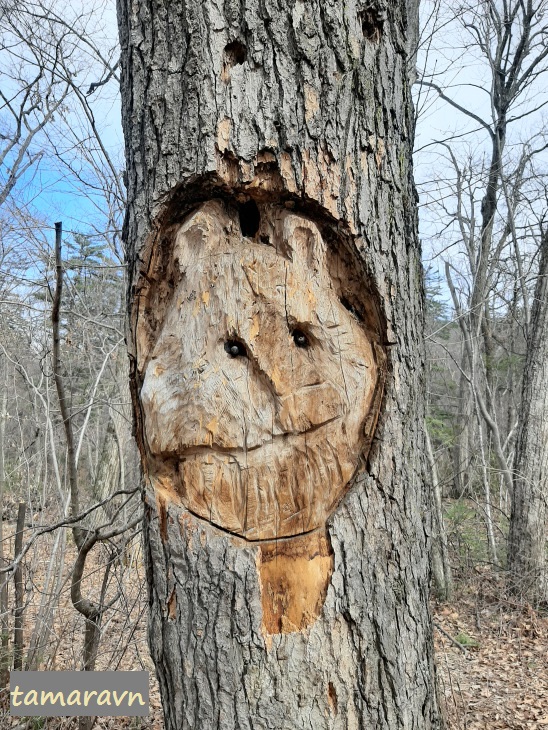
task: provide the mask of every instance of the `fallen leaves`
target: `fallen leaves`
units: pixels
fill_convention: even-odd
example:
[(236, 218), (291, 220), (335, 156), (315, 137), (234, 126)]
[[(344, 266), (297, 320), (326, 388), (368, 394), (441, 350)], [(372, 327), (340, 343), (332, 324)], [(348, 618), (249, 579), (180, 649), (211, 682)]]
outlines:
[(463, 636), (469, 637), (477, 642), (473, 652), (461, 653), (441, 632), (435, 631), (436, 656), (441, 693), (444, 700), (448, 730), (532, 730), (548, 727), (548, 618), (538, 614), (530, 606), (506, 601), (495, 595), (478, 603), (478, 598), (469, 591), (456, 609), (450, 604), (438, 606), (434, 613), (435, 622), (456, 641)]

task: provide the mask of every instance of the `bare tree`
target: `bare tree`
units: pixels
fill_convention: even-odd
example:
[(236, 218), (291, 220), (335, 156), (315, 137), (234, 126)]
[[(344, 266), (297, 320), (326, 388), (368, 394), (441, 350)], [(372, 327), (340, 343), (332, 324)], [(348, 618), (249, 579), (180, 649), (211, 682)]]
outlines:
[[(512, 2), (490, 0), (480, 3), (464, 3), (444, 9), (439, 3), (429, 3), (438, 23), (447, 23), (457, 35), (451, 38), (450, 63), (456, 62), (460, 42), (471, 64), (465, 81), (461, 83), (464, 74), (455, 77), (454, 67), (443, 68), (430, 62), (420, 79), (422, 90), (418, 105), (426, 111), (433, 98), (456, 112), (462, 124), (448, 138), (432, 140), (428, 146), (443, 158), (444, 169), (430, 178), (422, 189), (425, 200), (425, 214), (437, 208), (439, 237), (445, 261), (445, 274), (461, 336), (461, 355), (452, 354), (454, 373), (460, 374), (459, 407), (453, 451), (455, 482), (459, 494), (466, 486), (461, 474), (472, 471), (470, 460), (477, 455), (491, 561), (498, 562), (493, 513), (491, 452), (496, 460), (502, 493), (512, 494), (512, 459), (517, 421), (521, 369), (517, 363), (524, 349), (529, 317), (529, 302), (538, 238), (535, 230), (542, 203), (542, 156), (547, 149), (544, 131), (534, 131), (534, 121), (548, 102), (541, 79), (547, 70), (548, 6), (546, 2)], [(502, 384), (498, 364), (505, 357), (508, 363), (506, 383)], [(529, 120), (528, 138), (524, 140), (518, 130)], [(463, 86), (476, 103), (464, 98)]]
[(516, 451), (514, 473), (514, 490), (508, 547), (508, 563), (512, 588), (534, 605), (548, 605), (548, 380), (548, 229), (545, 228), (541, 246), (539, 270), (532, 309), (524, 377), (520, 425)]
[[(97, 657), (98, 640), (105, 614), (124, 588), (124, 549), (139, 531), (140, 513), (135, 488), (128, 488), (133, 451), (129, 443), (127, 380), (127, 358), (123, 349), (124, 281), (120, 235), (124, 198), (121, 172), (116, 162), (116, 143), (109, 139), (104, 105), (117, 106), (117, 46), (99, 33), (102, 19), (96, 8), (61, 10), (58, 3), (38, 1), (2, 6), (1, 23), (4, 67), (12, 72), (1, 92), (14, 95), (1, 111), (2, 130), (12, 135), (4, 150), (5, 185), (1, 189), (0, 343), (3, 355), (14, 372), (15, 393), (6, 391), (12, 417), (8, 422), (7, 442), (14, 492), (25, 491), (29, 494), (29, 525), (22, 554), (13, 565), (2, 564), (2, 580), (25, 561), (30, 582), (36, 578), (36, 545), (50, 543), (49, 564), (38, 582), (42, 596), (29, 637), (25, 665), (28, 670), (52, 665), (60, 638), (54, 621), (65, 586), (68, 558), (65, 529), (72, 526), (79, 553), (72, 571), (72, 600), (86, 618), (83, 667), (91, 670)], [(41, 158), (47, 163), (42, 169), (49, 182), (60, 180), (83, 200), (80, 229), (67, 234), (63, 261), (58, 250), (57, 275), (52, 277), (51, 224), (45, 217), (47, 189), (36, 196), (36, 176)], [(104, 559), (104, 576), (99, 594), (81, 588), (87, 577), (86, 558), (93, 551)], [(117, 469), (103, 470), (97, 455), (101, 442)], [(19, 102), (20, 131), (14, 120), (15, 100)], [(108, 420), (115, 424), (115, 439), (109, 438)], [(53, 526), (36, 525), (46, 514)], [(55, 299), (53, 324), (49, 317), (51, 300)], [(53, 379), (57, 381), (59, 398), (55, 399)], [(20, 449), (13, 434), (20, 430)], [(52, 207), (59, 203), (54, 193)]]
[[(7, 580), (0, 576), (0, 630), (1, 634), (0, 641), (0, 683), (3, 687), (8, 680), (9, 662), (8, 648), (9, 640), (8, 597)], [(0, 374), (2, 393), (0, 403), (0, 505), (4, 506), (5, 478), (5, 437), (7, 414), (7, 399), (8, 371), (5, 357), (0, 356), (1, 367)], [(6, 565), (4, 541), (4, 517), (1, 513), (0, 518), (0, 569)]]
[(30, 179), (44, 153), (40, 145), (40, 137), (44, 130), (52, 121), (64, 102), (69, 91), (68, 85), (59, 75), (59, 41), (48, 36), (46, 27), (41, 27), (40, 35), (33, 33), (36, 42), (29, 43), (29, 24), (17, 22), (24, 16), (12, 5), (3, 1), (0, 10), (0, 56), (2, 67), (2, 80), (0, 88), (0, 209), (18, 182)]

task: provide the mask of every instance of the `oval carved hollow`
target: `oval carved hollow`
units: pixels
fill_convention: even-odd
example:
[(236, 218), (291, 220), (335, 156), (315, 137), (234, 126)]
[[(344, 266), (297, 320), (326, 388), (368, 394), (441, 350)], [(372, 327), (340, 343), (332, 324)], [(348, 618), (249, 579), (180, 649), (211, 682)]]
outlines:
[(276, 204), (261, 204), (251, 201), (232, 207), (215, 199), (202, 204), (171, 232), (169, 271), (174, 286), (168, 291), (161, 289), (166, 266), (152, 275), (138, 324), (137, 341), (146, 446), (155, 464), (164, 462), (177, 465), (171, 477), (174, 490), (188, 511), (246, 540), (268, 540), (305, 534), (324, 527), (327, 519), (346, 491), (367, 445), (364, 430), (376, 421), (380, 375), (376, 327), (356, 315), (371, 308), (353, 279), (352, 265), (345, 251), (325, 241), (312, 219)]

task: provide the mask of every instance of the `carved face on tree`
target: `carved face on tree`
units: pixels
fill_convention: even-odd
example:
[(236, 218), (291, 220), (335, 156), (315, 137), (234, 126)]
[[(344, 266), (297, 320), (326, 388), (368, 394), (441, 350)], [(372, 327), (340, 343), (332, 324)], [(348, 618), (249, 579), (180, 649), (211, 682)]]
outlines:
[(341, 252), (326, 244), (317, 226), (310, 219), (278, 205), (252, 206), (239, 213), (216, 199), (203, 204), (171, 233), (170, 262), (153, 294), (143, 297), (138, 316), (138, 364), (142, 380), (141, 399), (150, 475), (165, 473), (168, 464), (172, 482), (186, 508), (200, 517), (251, 541), (298, 535), (322, 526), (347, 488), (374, 427), (378, 408), (379, 376), (378, 352), (364, 294), (354, 290), (352, 267)]

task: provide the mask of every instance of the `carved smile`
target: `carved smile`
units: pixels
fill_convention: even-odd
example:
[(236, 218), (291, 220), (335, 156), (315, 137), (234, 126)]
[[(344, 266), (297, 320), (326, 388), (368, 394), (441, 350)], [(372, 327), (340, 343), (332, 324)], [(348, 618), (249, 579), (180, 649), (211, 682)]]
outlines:
[(342, 418), (342, 415), (337, 415), (319, 424), (317, 424), (303, 431), (295, 432), (287, 432), (273, 435), (271, 439), (260, 443), (247, 446), (224, 446), (213, 441), (210, 445), (200, 445), (184, 447), (180, 452), (180, 456), (195, 455), (211, 453), (216, 453), (229, 455), (232, 454), (238, 455), (247, 454), (280, 441), (285, 442), (288, 446), (292, 446), (295, 442), (310, 434), (313, 434), (327, 426)]

